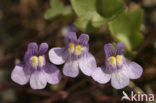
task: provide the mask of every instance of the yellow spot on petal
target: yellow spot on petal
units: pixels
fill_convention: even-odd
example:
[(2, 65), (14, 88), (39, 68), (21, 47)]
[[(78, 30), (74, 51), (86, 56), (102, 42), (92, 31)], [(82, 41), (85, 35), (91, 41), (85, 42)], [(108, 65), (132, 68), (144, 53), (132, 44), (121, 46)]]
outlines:
[(81, 45), (77, 45), (76, 48), (75, 53), (76, 55), (80, 55), (82, 50), (82, 46)]
[(38, 57), (36, 56), (32, 56), (31, 59), (32, 66), (33, 68), (37, 68), (38, 64)]
[(69, 45), (69, 49), (68, 49), (70, 53), (73, 53), (75, 48), (75, 44), (73, 43), (72, 43)]
[(116, 57), (117, 61), (117, 64), (121, 65), (123, 63), (122, 58), (122, 56), (121, 55), (117, 55)]
[(116, 66), (116, 58), (113, 56), (112, 56), (108, 58), (109, 64), (113, 66), (113, 67)]
[(39, 64), (38, 62), (39, 67), (43, 67), (44, 63), (44, 57), (43, 56), (39, 56), (38, 58)]

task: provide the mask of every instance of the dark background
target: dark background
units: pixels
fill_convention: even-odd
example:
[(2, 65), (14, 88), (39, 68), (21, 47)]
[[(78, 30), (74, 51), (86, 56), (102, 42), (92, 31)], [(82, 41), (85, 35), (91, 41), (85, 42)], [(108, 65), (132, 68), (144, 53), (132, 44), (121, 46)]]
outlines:
[[(68, 30), (64, 29), (69, 26), (70, 28), (76, 16), (74, 13), (73, 17), (66, 18), (59, 16), (50, 21), (49, 20), (45, 20), (43, 16), (45, 12), (49, 7), (49, 0), (0, 0), (0, 103), (56, 103), (106, 103), (120, 103), (121, 96), (123, 90), (127, 92), (140, 90), (146, 93), (156, 93), (156, 0), (125, 0), (127, 7), (133, 9), (138, 8), (142, 8), (144, 11), (144, 18), (143, 23), (140, 29), (144, 37), (144, 42), (134, 51), (138, 54), (132, 59), (141, 65), (144, 70), (143, 74), (141, 78), (130, 83), (130, 85), (124, 89), (118, 90), (113, 89), (110, 83), (103, 85), (96, 83), (98, 82), (93, 81), (91, 77), (84, 76), (81, 72), (78, 77), (74, 79), (63, 76), (63, 78), (59, 84), (52, 86), (48, 84), (46, 88), (42, 90), (32, 90), (28, 84), (24, 86), (19, 85), (14, 83), (10, 78), (10, 74), (14, 67), (16, 63), (22, 60), (28, 44), (29, 42), (34, 41), (39, 44), (42, 42), (47, 42), (50, 48), (57, 46), (63, 47), (65, 44), (65, 35)], [(99, 31), (93, 34), (89, 34), (90, 38), (89, 45), (90, 43), (90, 52), (96, 57), (97, 63), (100, 66), (104, 64), (104, 57), (105, 57), (103, 49), (104, 44), (111, 42), (115, 40), (111, 37), (106, 24)], [(70, 0), (59, 0), (66, 5), (70, 4)], [(82, 31), (76, 30), (79, 36)], [(62, 66), (58, 66), (61, 70)]]

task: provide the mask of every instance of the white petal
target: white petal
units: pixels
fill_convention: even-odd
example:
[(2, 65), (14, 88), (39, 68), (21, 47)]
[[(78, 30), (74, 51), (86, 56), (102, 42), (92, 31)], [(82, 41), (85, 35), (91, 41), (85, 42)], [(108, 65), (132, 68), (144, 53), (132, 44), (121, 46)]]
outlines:
[(106, 73), (99, 67), (93, 72), (92, 77), (93, 79), (98, 82), (102, 84), (109, 82), (109, 81), (111, 77), (111, 75)]
[(49, 54), (49, 58), (51, 62), (57, 65), (60, 65), (64, 63), (67, 57), (67, 52), (65, 48), (52, 48), (51, 50), (50, 48)]
[(118, 70), (120, 71), (117, 71), (113, 73), (112, 74), (111, 79), (111, 83), (113, 87), (117, 89), (121, 89), (125, 87), (129, 84), (129, 77), (126, 76), (123, 70)]
[(77, 76), (79, 73), (78, 61), (75, 60), (75, 61), (68, 60), (65, 64), (63, 68), (63, 74), (66, 76), (73, 77), (73, 78)]
[(32, 89), (42, 89), (46, 87), (47, 82), (45, 73), (43, 71), (39, 71), (37, 70), (31, 75), (30, 80), (30, 85)]
[(23, 67), (18, 65), (16, 65), (11, 74), (11, 79), (15, 82), (21, 85), (24, 85), (29, 81), (30, 75), (26, 75), (26, 73), (24, 71)]
[(96, 61), (93, 55), (89, 53), (88, 54), (80, 58), (79, 63), (80, 70), (86, 75), (91, 76), (91, 75), (96, 68), (97, 68), (96, 63)]
[(134, 62), (127, 62), (129, 63), (125, 64), (126, 65), (122, 68), (125, 69), (125, 73), (127, 73), (127, 75), (128, 75), (130, 79), (135, 79), (139, 78), (142, 74), (143, 70), (141, 66), (138, 64)]
[(55, 65), (48, 63), (47, 63), (44, 69), (45, 74), (47, 78), (47, 82), (51, 84), (56, 84), (60, 82), (61, 78), (61, 74), (59, 70)]

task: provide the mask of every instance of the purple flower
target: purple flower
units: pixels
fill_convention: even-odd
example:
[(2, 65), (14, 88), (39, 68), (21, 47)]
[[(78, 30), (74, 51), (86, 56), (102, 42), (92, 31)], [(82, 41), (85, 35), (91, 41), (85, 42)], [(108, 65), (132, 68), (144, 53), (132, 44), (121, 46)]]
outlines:
[(57, 84), (60, 80), (61, 79), (61, 75), (57, 67), (52, 64), (46, 62), (44, 53), (48, 50), (48, 44), (46, 43), (42, 43), (38, 50), (38, 46), (37, 44), (33, 42), (34, 43), (29, 43), (27, 50), (24, 57), (24, 62), (17, 65), (15, 67), (12, 72), (11, 77), (12, 80), (17, 83), (21, 85), (24, 85), (30, 81), (30, 84), (31, 88), (36, 89), (41, 89), (45, 88), (47, 83), (53, 84)]
[(64, 75), (71, 77), (76, 77), (79, 73), (79, 69), (86, 75), (90, 76), (96, 67), (96, 63), (95, 59), (92, 54), (91, 54), (88, 52), (89, 48), (88, 42), (89, 40), (89, 36), (86, 34), (81, 34), (78, 40), (75, 32), (69, 32), (68, 35), (69, 40), (70, 38), (70, 42), (67, 47), (62, 48), (56, 47), (57, 48), (52, 48), (49, 52), (49, 57), (51, 62), (55, 64), (60, 65), (64, 63), (63, 71)]
[(105, 62), (105, 66), (97, 68), (92, 75), (93, 79), (98, 82), (102, 84), (107, 83), (111, 78), (111, 83), (114, 88), (119, 89), (126, 87), (129, 83), (129, 79), (135, 79), (139, 78), (142, 74), (143, 70), (141, 66), (138, 64), (134, 62), (126, 62), (126, 60), (123, 54), (125, 46), (125, 44), (121, 42), (117, 44), (116, 51), (114, 48), (112, 44), (107, 44), (104, 46), (104, 50), (106, 55)]

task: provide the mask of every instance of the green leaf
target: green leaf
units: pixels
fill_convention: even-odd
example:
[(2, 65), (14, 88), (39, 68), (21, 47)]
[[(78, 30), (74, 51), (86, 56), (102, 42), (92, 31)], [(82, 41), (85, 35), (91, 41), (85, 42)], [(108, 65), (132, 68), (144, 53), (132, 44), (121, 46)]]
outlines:
[(59, 8), (63, 9), (64, 7), (64, 5), (58, 0), (50, 0), (50, 6), (54, 8), (58, 8), (61, 9)]
[(105, 22), (108, 20), (104, 18), (97, 13), (95, 13), (91, 20), (91, 22), (92, 26), (96, 28), (100, 28), (104, 23)]
[(89, 21), (88, 18), (82, 17), (81, 17), (77, 19), (74, 24), (77, 25), (75, 26), (79, 28), (79, 29), (88, 33), (96, 32), (98, 29), (98, 28), (92, 26), (90, 19)]
[(82, 16), (88, 16), (85, 14), (90, 14), (95, 13), (96, 7), (95, 9), (96, 0), (71, 0), (71, 3), (74, 10), (79, 17)]
[(62, 13), (64, 16), (72, 14), (72, 10), (71, 6), (66, 6), (64, 9), (64, 11)]
[(96, 32), (98, 30), (95, 24), (95, 28), (92, 24), (92, 21), (91, 20), (95, 14), (96, 13), (96, 9), (95, 6), (96, 0), (71, 0), (71, 3), (74, 10), (78, 17), (78, 18), (75, 22), (76, 27), (80, 29), (82, 31), (90, 33), (92, 32)]
[[(124, 4), (120, 2), (119, 1), (115, 2), (117, 0), (71, 0), (71, 3), (74, 10), (78, 17), (78, 19), (75, 23), (77, 27), (81, 30), (85, 32), (96, 32), (104, 23), (105, 22), (109, 21), (113, 17), (122, 11), (124, 7)], [(99, 13), (105, 14), (103, 15), (107, 15), (109, 16), (104, 16)], [(103, 6), (109, 7), (107, 8), (103, 8)], [(102, 4), (101, 4), (99, 3), (104, 3)], [(103, 4), (105, 3), (107, 4)], [(102, 13), (101, 11), (102, 9)], [(117, 4), (114, 4), (115, 3)], [(115, 5), (117, 6), (114, 6)], [(100, 6), (102, 7), (99, 7)], [(111, 9), (108, 9), (109, 8)]]
[(125, 4), (120, 0), (97, 0), (96, 4), (96, 8), (98, 13), (105, 18), (108, 18), (109, 19), (114, 17), (118, 15), (119, 13), (120, 15), (120, 12), (124, 10), (125, 6)]
[(143, 36), (139, 31), (140, 26), (142, 22), (143, 15), (143, 11), (141, 10), (137, 10), (133, 11), (130, 11), (126, 13), (125, 12), (120, 15), (119, 17), (114, 20), (110, 22), (109, 23), (109, 28), (112, 35), (114, 37), (121, 41), (125, 42), (127, 49), (130, 51), (134, 49), (140, 45), (140, 42), (141, 44), (143, 40)]
[(50, 10), (47, 10), (44, 16), (45, 19), (52, 19), (57, 16), (61, 14), (62, 12), (62, 10), (56, 9), (58, 10), (52, 9), (48, 9)]
[(45, 12), (44, 17), (46, 19), (52, 19), (57, 16), (62, 14), (63, 15), (65, 16), (71, 14), (72, 12), (72, 10), (70, 6), (66, 6), (66, 7), (60, 2), (58, 1), (60, 0), (50, 0), (50, 4), (52, 8), (49, 9)]

